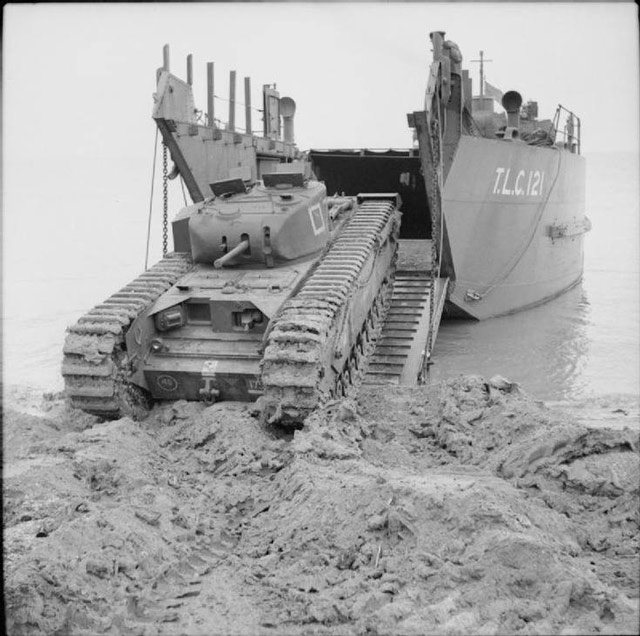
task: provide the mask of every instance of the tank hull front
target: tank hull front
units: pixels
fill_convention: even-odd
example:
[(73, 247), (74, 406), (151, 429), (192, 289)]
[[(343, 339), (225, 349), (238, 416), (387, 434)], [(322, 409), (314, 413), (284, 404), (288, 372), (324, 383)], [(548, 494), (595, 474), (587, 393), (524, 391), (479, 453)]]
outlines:
[[(138, 361), (128, 381), (146, 390), (156, 400), (230, 400), (253, 401), (262, 393), (261, 370), (263, 339), (270, 320), (291, 295), (318, 259), (308, 258), (271, 268), (259, 268), (254, 265), (217, 269), (210, 265), (198, 264), (136, 319), (126, 336), (128, 354)], [(165, 331), (157, 331), (155, 316), (165, 309), (184, 307), (185, 325)], [(260, 315), (260, 323), (245, 326), (234, 320), (234, 314), (256, 310)], [(154, 340), (158, 345), (155, 350), (151, 345)]]
[(517, 141), (506, 141), (462, 136), (443, 191), (443, 211), (455, 278), (448, 300), (450, 312), (455, 315), (483, 319), (516, 312), (545, 302), (569, 289), (581, 280), (583, 269), (583, 234), (589, 228), (585, 215), (585, 167), (583, 158), (564, 149), (531, 146)]

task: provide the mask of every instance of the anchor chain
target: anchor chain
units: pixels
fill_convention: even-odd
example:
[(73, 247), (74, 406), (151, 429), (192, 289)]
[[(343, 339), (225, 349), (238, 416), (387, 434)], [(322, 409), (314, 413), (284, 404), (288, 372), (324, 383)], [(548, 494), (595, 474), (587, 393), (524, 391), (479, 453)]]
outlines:
[(436, 278), (439, 274), (439, 247), (441, 240), (442, 227), (441, 210), (441, 161), (440, 128), (437, 120), (433, 119), (431, 123), (431, 158), (433, 169), (431, 186), (433, 195), (432, 200), (436, 205), (430, 205), (432, 227), (430, 285), (430, 309), (428, 339), (426, 345), (426, 370), (428, 371), (433, 342), (432, 326), (434, 321), (436, 290)]
[(168, 247), (168, 180), (167, 157), (167, 146), (163, 141), (163, 218), (162, 222), (163, 234), (162, 238), (163, 250), (163, 256), (167, 255)]

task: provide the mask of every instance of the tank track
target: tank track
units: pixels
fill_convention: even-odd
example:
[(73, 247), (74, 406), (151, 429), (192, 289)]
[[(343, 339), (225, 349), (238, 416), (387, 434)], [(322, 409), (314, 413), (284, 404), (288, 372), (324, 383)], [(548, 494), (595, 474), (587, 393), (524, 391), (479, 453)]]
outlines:
[(171, 253), (162, 258), (158, 263), (80, 318), (76, 323), (68, 328), (63, 350), (62, 374), (65, 380), (65, 392), (72, 406), (92, 414), (111, 419), (126, 415), (136, 418), (144, 416), (149, 406), (143, 390), (125, 381), (128, 362), (125, 347), (125, 335), (133, 320), (193, 266), (189, 254)]
[[(369, 343), (382, 322), (392, 285), (393, 268), (395, 264), (400, 215), (393, 202), (381, 199), (363, 202), (294, 297), (288, 300), (274, 319), (267, 340), (262, 363), (262, 413), (265, 421), (285, 425), (297, 425), (326, 400), (343, 396), (361, 375), (369, 349)], [(352, 321), (348, 315), (352, 303), (358, 302), (357, 294), (372, 284), (372, 277), (378, 289), (368, 289), (369, 306), (356, 333), (351, 332), (348, 355), (335, 356)], [(392, 247), (387, 265), (378, 262), (378, 255), (391, 240)]]

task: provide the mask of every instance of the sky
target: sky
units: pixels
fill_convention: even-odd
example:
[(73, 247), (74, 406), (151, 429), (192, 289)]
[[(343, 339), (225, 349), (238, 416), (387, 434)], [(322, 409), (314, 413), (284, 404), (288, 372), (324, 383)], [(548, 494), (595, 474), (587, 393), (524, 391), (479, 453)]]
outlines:
[[(171, 71), (186, 79), (186, 56), (193, 53), (195, 105), (206, 110), (206, 62), (216, 63), (216, 116), (226, 122), (229, 71), (236, 70), (238, 101), (243, 101), (244, 76), (252, 78), (252, 105), (260, 107), (261, 85), (275, 83), (282, 96), (291, 96), (297, 103), (295, 130), (299, 148), (405, 148), (413, 145), (406, 114), (423, 108), (431, 54), (429, 31), (440, 30), (458, 44), (478, 90), (478, 52), (485, 51), (487, 81), (504, 91), (516, 89), (527, 99), (538, 100), (541, 117), (552, 117), (559, 102), (582, 117), (582, 152), (638, 151), (638, 13), (634, 3), (297, 3), (242, 3), (137, 3), (10, 4), (3, 7), (2, 72), (2, 260), (3, 348), (10, 367), (22, 364), (29, 376), (48, 359), (51, 373), (58, 378), (59, 352), (65, 327), (143, 270), (149, 208), (153, 210), (149, 263), (161, 255), (159, 171), (155, 173), (153, 206), (150, 193), (156, 129), (151, 117), (157, 70), (162, 64), (162, 45), (171, 44)], [(178, 179), (170, 183), (169, 210), (172, 217), (184, 203)], [(235, 120), (241, 128), (245, 118), (239, 105)], [(253, 129), (260, 129), (259, 113), (253, 111)]]
[[(3, 123), (3, 264), (33, 266), (32, 249), (48, 254), (54, 246), (68, 247), (85, 259), (109, 253), (111, 241), (122, 241), (123, 233), (145, 243), (156, 130), (151, 116), (157, 69), (163, 64), (163, 46), (169, 43), (171, 71), (186, 80), (186, 56), (193, 54), (195, 106), (206, 111), (206, 63), (215, 64), (216, 118), (228, 121), (229, 71), (237, 71), (237, 101), (244, 102), (244, 76), (252, 77), (252, 106), (261, 107), (261, 85), (275, 83), (282, 96), (291, 96), (297, 103), (295, 122), (296, 140), (301, 150), (335, 148), (407, 148), (413, 144), (406, 114), (422, 109), (431, 58), (430, 31), (439, 30), (458, 44), (478, 90), (478, 53), (485, 52), (487, 81), (505, 92), (514, 89), (539, 103), (540, 118), (552, 117), (559, 102), (582, 118), (582, 152), (639, 151), (638, 11), (634, 3), (508, 3), (375, 3), (353, 2), (307, 3), (132, 3), (8, 4), (3, 7), (2, 73)], [(177, 179), (170, 183), (170, 209), (173, 214), (184, 202)], [(155, 172), (153, 214), (158, 208), (159, 173)], [(14, 238), (29, 230), (31, 250)], [(237, 104), (236, 125), (244, 127), (243, 107)], [(261, 128), (260, 112), (253, 110), (253, 130)], [(151, 250), (157, 256), (159, 242), (154, 232)], [(60, 249), (48, 265), (57, 265)]]
[[(186, 79), (186, 54), (193, 53), (196, 105), (205, 110), (206, 62), (215, 62), (217, 95), (228, 97), (228, 71), (236, 69), (238, 101), (243, 101), (243, 77), (252, 77), (252, 105), (260, 105), (260, 85), (275, 82), (281, 93), (297, 101), (296, 136), (301, 149), (337, 147), (408, 147), (412, 142), (405, 115), (422, 107), (431, 53), (428, 32), (441, 29), (458, 45), (478, 87), (478, 64), (471, 63), (482, 49), (487, 59), (486, 79), (503, 90), (515, 89), (539, 103), (541, 115), (552, 116), (559, 102), (583, 118), (583, 151), (638, 150), (638, 13), (634, 3), (266, 3), (32, 4), (4, 6), (3, 73), (5, 158), (147, 156), (155, 129), (150, 117), (156, 70), (162, 63), (162, 45), (171, 45), (171, 71)], [(216, 99), (216, 116), (226, 120), (228, 104)], [(244, 113), (239, 105), (235, 119), (243, 127)], [(254, 130), (260, 125), (259, 114), (254, 111)]]

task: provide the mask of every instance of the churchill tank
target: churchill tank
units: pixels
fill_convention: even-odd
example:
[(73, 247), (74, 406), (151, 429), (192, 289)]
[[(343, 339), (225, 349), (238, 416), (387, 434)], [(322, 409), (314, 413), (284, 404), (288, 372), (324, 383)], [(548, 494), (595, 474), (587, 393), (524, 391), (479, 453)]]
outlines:
[[(68, 328), (62, 369), (71, 405), (102, 417), (143, 416), (153, 400), (258, 400), (266, 421), (297, 425), (324, 400), (346, 394), (362, 368), (368, 344), (381, 321), (392, 281), (400, 226), (400, 199), (394, 192), (327, 197), (325, 185), (315, 179), (309, 163), (293, 143), (293, 115), (296, 103), (267, 86), (264, 91), (264, 136), (253, 135), (249, 121), (245, 133), (218, 127), (212, 113), (203, 124), (196, 120), (190, 81), (184, 82), (170, 73), (166, 48), (165, 61), (158, 73), (153, 115), (178, 175), (189, 190), (193, 203), (182, 208), (171, 222), (174, 250)], [(284, 139), (280, 138), (281, 118), (284, 122)]]
[(183, 209), (173, 222), (175, 251), (78, 321), (67, 334), (63, 372), (73, 405), (107, 417), (143, 413), (150, 400), (260, 400), (264, 415), (272, 421), (299, 424), (323, 399), (344, 395), (352, 383), (380, 315), (390, 281), (397, 244), (398, 204), (396, 196), (364, 196), (329, 202), (324, 185), (297, 172), (265, 173), (261, 181), (248, 188), (237, 178), (212, 184), (215, 197)]

